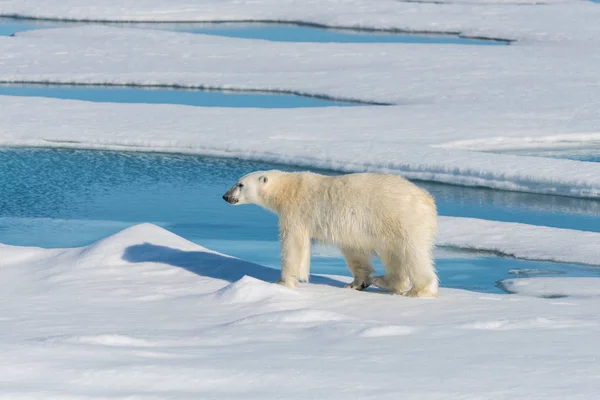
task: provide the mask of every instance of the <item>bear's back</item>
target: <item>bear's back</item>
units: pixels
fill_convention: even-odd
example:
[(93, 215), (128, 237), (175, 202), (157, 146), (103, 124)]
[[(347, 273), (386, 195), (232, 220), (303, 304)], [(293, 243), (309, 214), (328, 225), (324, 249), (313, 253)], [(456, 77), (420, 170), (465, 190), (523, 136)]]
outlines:
[(346, 244), (354, 247), (363, 242), (368, 248), (374, 242), (379, 242), (385, 236), (396, 237), (407, 229), (409, 225), (434, 218), (436, 213), (434, 201), (427, 192), (400, 176), (389, 174), (357, 173), (331, 177), (313, 174), (304, 183), (313, 192), (306, 198), (311, 200), (305, 206), (303, 219), (309, 220), (314, 235), (317, 239), (342, 245)]

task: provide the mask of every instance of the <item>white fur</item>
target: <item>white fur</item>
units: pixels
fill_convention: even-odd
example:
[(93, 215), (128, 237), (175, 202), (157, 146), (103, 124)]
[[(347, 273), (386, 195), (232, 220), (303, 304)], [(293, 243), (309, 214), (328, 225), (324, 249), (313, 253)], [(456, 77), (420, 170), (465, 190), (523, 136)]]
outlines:
[[(360, 289), (372, 284), (395, 293), (401, 293), (411, 296), (433, 297), (437, 295), (438, 279), (434, 268), (432, 252), (437, 231), (437, 213), (434, 200), (426, 191), (397, 175), (362, 173), (337, 176), (328, 176), (307, 172), (290, 173), (272, 170), (255, 172), (243, 177), (226, 193), (235, 204), (256, 204), (277, 213), (279, 217), (282, 263), (281, 283), (289, 287), (295, 287), (298, 281), (308, 281), (310, 267), (310, 243), (312, 239), (339, 246), (355, 279), (348, 287)], [(369, 260), (371, 255), (378, 255), (386, 269), (385, 276), (370, 277), (373, 269)]]

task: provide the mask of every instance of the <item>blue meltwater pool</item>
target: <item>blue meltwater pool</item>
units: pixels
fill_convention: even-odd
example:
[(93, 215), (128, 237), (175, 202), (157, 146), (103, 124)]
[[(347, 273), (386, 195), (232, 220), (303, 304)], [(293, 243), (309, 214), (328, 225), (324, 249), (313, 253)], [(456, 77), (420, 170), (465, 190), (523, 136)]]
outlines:
[[(0, 242), (5, 244), (48, 247), (69, 247), (85, 245), (138, 223), (151, 222), (211, 249), (275, 268), (280, 266), (276, 216), (256, 206), (230, 206), (220, 197), (239, 177), (251, 171), (275, 168), (289, 170), (293, 168), (262, 163), (191, 156), (72, 150), (22, 149), (0, 149)], [(580, 229), (597, 230), (600, 225), (599, 203), (593, 201), (514, 193), (418, 182), (427, 188), (436, 198), (441, 214), (524, 222), (549, 221), (555, 225)], [(481, 254), (472, 254), (446, 249), (438, 249), (435, 258), (443, 286), (487, 292), (501, 292), (495, 285), (497, 280), (519, 276), (600, 276), (600, 268), (552, 263), (520, 261)], [(315, 247), (311, 272), (349, 275), (347, 268), (337, 252)]]
[(41, 97), (99, 102), (159, 104), (177, 104), (204, 107), (229, 107), (238, 108), (242, 107), (279, 108), (295, 108), (341, 106), (350, 106), (358, 104), (314, 97), (289, 94), (260, 93), (237, 91), (214, 91), (166, 88), (107, 86), (50, 84), (52, 85), (26, 85), (0, 84), (0, 95), (12, 96)]

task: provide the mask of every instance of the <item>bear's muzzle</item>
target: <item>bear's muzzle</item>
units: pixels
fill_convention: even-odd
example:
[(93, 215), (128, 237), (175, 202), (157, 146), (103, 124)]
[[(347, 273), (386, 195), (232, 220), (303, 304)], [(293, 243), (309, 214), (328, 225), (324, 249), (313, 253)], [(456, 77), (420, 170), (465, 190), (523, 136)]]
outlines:
[(230, 191), (228, 191), (222, 196), (223, 200), (224, 200), (230, 204), (234, 204), (238, 203), (238, 199), (234, 198), (230, 193)]

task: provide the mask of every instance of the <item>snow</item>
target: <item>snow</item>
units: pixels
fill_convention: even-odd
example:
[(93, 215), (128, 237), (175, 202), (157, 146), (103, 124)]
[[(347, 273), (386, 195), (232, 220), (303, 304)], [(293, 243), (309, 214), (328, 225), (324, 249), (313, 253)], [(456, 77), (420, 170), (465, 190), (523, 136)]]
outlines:
[(491, 221), (471, 218), (439, 217), (439, 234), (437, 240), (437, 245), (476, 251), (490, 252), (504, 256), (530, 260), (548, 261), (595, 265), (600, 265), (600, 254), (598, 250), (600, 243), (600, 233), (529, 225), (518, 223)]
[[(467, 7), (462, 13), (472, 27), (494, 26), (520, 40), (509, 46), (485, 46), (388, 44), (282, 43), (130, 28), (88, 26), (23, 32), (14, 37), (0, 38), (0, 82), (33, 82), (156, 85), (267, 91), (320, 95), (332, 98), (395, 103), (391, 106), (330, 107), (317, 110), (295, 109), (283, 112), (261, 109), (232, 110), (225, 108), (203, 109), (172, 105), (103, 105), (73, 101), (26, 99), (0, 96), (0, 144), (177, 152), (252, 159), (349, 171), (390, 171), (414, 178), (464, 185), (581, 197), (600, 198), (600, 164), (499, 154), (481, 154), (499, 143), (510, 143), (511, 149), (538, 143), (551, 146), (597, 144), (600, 140), (600, 86), (589, 83), (600, 81), (600, 53), (588, 50), (597, 47), (600, 28), (596, 23), (600, 6), (580, 2), (542, 6), (495, 5), (488, 19), (475, 18), (473, 5), (443, 5), (443, 10)], [(139, 8), (119, 8), (119, 13), (156, 19), (162, 7), (150, 1)], [(93, 8), (73, 7), (80, 17), (117, 15), (110, 1)], [(537, 15), (520, 24), (528, 31), (516, 29), (502, 13), (509, 10), (519, 16), (531, 7)], [(555, 17), (565, 21), (572, 9), (582, 14), (580, 22), (562, 30), (557, 27)], [(31, 3), (4, 2), (0, 7), (6, 13), (27, 13), (16, 9)], [(59, 12), (63, 6), (57, 3), (57, 8), (43, 7), (48, 13)], [(452, 19), (437, 7), (436, 18)], [(153, 17), (146, 14), (148, 4), (157, 10)], [(345, 15), (346, 5), (340, 4), (340, 18)], [(292, 14), (297, 6), (289, 5)]]
[[(600, 163), (489, 153), (517, 149), (597, 146), (600, 141), (600, 52), (599, 6), (590, 2), (563, 0), (464, 0), (439, 4), (381, 0), (236, 1), (146, 0), (58, 1), (0, 0), (0, 15), (79, 20), (166, 21), (250, 20), (292, 21), (330, 26), (437, 32), (517, 40), (509, 46), (281, 43), (109, 26), (83, 26), (26, 32), (0, 39), (0, 82), (142, 85), (269, 91), (388, 103), (393, 105), (280, 110), (204, 108), (173, 105), (101, 104), (89, 102), (0, 96), (0, 145), (169, 152), (240, 158), (346, 171), (387, 171), (414, 178), (462, 185), (600, 199)], [(0, 399), (65, 399), (390, 398), (446, 399), (451, 398), (592, 398), (600, 389), (597, 337), (600, 281), (594, 278), (532, 278), (503, 280), (498, 285), (513, 295), (497, 295), (442, 288), (438, 299), (415, 299), (389, 295), (373, 289), (361, 293), (343, 288), (349, 277), (315, 276), (296, 291), (272, 284), (279, 271), (211, 251), (152, 224), (136, 225), (86, 247), (65, 250), (0, 245)], [(441, 216), (438, 245), (526, 259), (599, 265), (599, 233)]]
[(576, 278), (571, 277), (559, 279), (547, 278), (513, 279), (507, 279), (500, 282), (501, 287), (507, 292), (527, 296), (552, 298), (571, 297), (596, 297), (600, 296), (600, 287), (596, 279)]
[(270, 0), (205, 0), (201, 2), (190, 0), (175, 0), (168, 3), (156, 0), (135, 1), (105, 0), (95, 1), (93, 5), (84, 0), (68, 1), (54, 0), (46, 1), (42, 8), (37, 0), (4, 0), (0, 5), (0, 15), (55, 19), (105, 21), (257, 21), (296, 22), (338, 27), (389, 29), (424, 32), (452, 32), (470, 36), (542, 41), (567, 40), (597, 40), (598, 25), (585, 23), (596, 21), (600, 11), (594, 3), (584, 1), (568, 0), (443, 0), (444, 5), (425, 0), (423, 2), (386, 0), (374, 2), (367, 0), (308, 0), (303, 2)]
[[(577, 197), (600, 198), (600, 164), (566, 160), (484, 153), (432, 147), (417, 143), (427, 137), (418, 125), (403, 134), (398, 125), (398, 110), (386, 107), (381, 110), (369, 107), (356, 108), (348, 114), (344, 107), (333, 110), (312, 110), (218, 109), (212, 110), (181, 106), (106, 104), (0, 96), (0, 145), (168, 152), (194, 154), (291, 164), (301, 167), (324, 168), (348, 172), (357, 171), (378, 171), (399, 173), (409, 178), (472, 186), (479, 186), (528, 192), (558, 194)], [(368, 127), (374, 119), (378, 121), (376, 130)]]
[(44, 249), (0, 245), (0, 282), (4, 300), (0, 306), (1, 399), (85, 399), (300, 398), (430, 398), (587, 398), (600, 389), (597, 340), (599, 296), (572, 296), (581, 285), (597, 286), (596, 279), (551, 279), (559, 287), (573, 287), (567, 298), (551, 299), (534, 296), (494, 295), (442, 288), (439, 299), (411, 299), (375, 291), (357, 292), (341, 287), (349, 278), (317, 276), (295, 291), (269, 283), (277, 278), (278, 271), (215, 253), (149, 223), (132, 227), (84, 248)]

